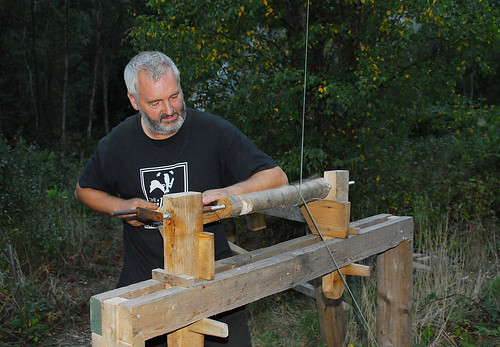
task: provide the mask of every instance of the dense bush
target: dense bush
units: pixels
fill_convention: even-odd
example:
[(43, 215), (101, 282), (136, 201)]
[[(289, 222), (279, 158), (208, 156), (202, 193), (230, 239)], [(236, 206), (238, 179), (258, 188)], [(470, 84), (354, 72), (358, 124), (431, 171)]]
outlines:
[(2, 214), (0, 221), (1, 254), (0, 259), (0, 341), (14, 345), (27, 345), (46, 340), (63, 321), (76, 319), (87, 304), (87, 298), (79, 297), (77, 287), (90, 275), (98, 277), (96, 266), (106, 273), (113, 270), (106, 267), (119, 262), (120, 248), (113, 235), (114, 228), (107, 219), (103, 220), (93, 214), (89, 216), (87, 210), (73, 198), (74, 187), (80, 166), (74, 162), (28, 145), (21, 138), (12, 146), (0, 137), (0, 150), (2, 157), (0, 164), (0, 203)]

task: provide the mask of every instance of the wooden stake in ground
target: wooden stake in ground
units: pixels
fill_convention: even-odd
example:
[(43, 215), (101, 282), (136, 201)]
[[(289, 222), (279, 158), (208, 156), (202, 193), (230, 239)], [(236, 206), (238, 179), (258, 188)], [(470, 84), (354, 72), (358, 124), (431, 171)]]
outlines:
[[(334, 299), (328, 299), (323, 290), (323, 282), (333, 283), (333, 274), (329, 274), (314, 282), (316, 289), (316, 305), (318, 313), (320, 328), (323, 342), (328, 346), (343, 346), (345, 340), (346, 332), (345, 317), (342, 305), (342, 298)], [(333, 171), (325, 172), (324, 177), (332, 186), (327, 197), (329, 199), (346, 203), (348, 202), (348, 184), (349, 180), (348, 171), (339, 170)], [(347, 215), (347, 229), (349, 228), (349, 215)], [(346, 218), (343, 214), (340, 218)], [(338, 224), (346, 224), (342, 222)]]
[(412, 340), (412, 280), (413, 264), (412, 257), (413, 251), (412, 240), (408, 240), (401, 243), (396, 247), (381, 254), (377, 258), (377, 323), (376, 338), (379, 346), (387, 346), (402, 347), (411, 346)]

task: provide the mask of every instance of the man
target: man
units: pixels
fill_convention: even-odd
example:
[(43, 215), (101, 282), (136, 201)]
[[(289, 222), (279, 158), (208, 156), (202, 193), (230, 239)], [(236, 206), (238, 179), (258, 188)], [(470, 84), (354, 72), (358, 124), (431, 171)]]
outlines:
[[(185, 107), (178, 69), (169, 57), (159, 52), (142, 52), (133, 58), (125, 68), (124, 76), (130, 101), (137, 114), (126, 119), (101, 140), (94, 154), (77, 183), (75, 193), (77, 199), (96, 211), (107, 213), (139, 207), (155, 209), (162, 203), (163, 194), (191, 191), (202, 192), (203, 203), (208, 204), (228, 195), (237, 195), (277, 187), (288, 184), (287, 176), (272, 159), (261, 151), (235, 127), (218, 116)], [(158, 229), (142, 223), (132, 216), (124, 216), (123, 236), (125, 252), (124, 263), (118, 286), (125, 286), (151, 278), (151, 269), (163, 267), (163, 244), (161, 235)], [(244, 346), (251, 345), (245, 313), (242, 309), (216, 318), (229, 324), (229, 339), (206, 339), (206, 345)], [(221, 224), (215, 223), (204, 228), (214, 234), (216, 259), (221, 259), (232, 255)]]

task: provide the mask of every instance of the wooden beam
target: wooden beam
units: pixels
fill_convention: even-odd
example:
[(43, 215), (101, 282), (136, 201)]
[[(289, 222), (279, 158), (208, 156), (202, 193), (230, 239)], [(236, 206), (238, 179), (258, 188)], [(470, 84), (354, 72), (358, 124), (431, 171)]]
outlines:
[(300, 249), (317, 243), (321, 241), (320, 237), (316, 235), (308, 235), (290, 240), (268, 247), (249, 252), (246, 251), (241, 254), (232, 257), (219, 260), (215, 262), (215, 272), (218, 273), (239, 267), (272, 257), (289, 251), (300, 250)]
[(377, 319), (376, 338), (379, 346), (385, 346), (404, 347), (412, 345), (412, 275), (413, 271), (412, 264), (413, 243), (410, 238), (383, 253), (377, 257)]
[[(291, 251), (215, 274), (215, 280), (210, 281), (202, 280), (196, 281), (194, 286), (188, 288), (174, 287), (121, 303), (117, 308), (116, 336), (122, 342), (133, 344), (186, 326), (199, 320), (246, 304), (293, 287), (299, 284), (324, 275), (335, 270), (334, 266), (323, 243), (316, 243), (301, 249)], [(372, 227), (370, 231), (345, 239), (330, 239), (325, 242), (336, 257), (337, 262), (341, 267), (382, 252), (398, 244), (404, 240), (412, 238), (413, 222), (412, 217), (401, 217)]]

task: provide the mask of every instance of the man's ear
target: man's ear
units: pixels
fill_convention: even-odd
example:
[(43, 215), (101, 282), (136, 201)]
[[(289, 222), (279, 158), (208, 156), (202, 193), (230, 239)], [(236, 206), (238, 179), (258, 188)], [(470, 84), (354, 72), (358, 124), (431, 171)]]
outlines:
[(134, 97), (134, 96), (129, 93), (127, 93), (127, 95), (131, 104), (132, 105), (134, 109), (138, 111), (139, 109), (138, 105)]

